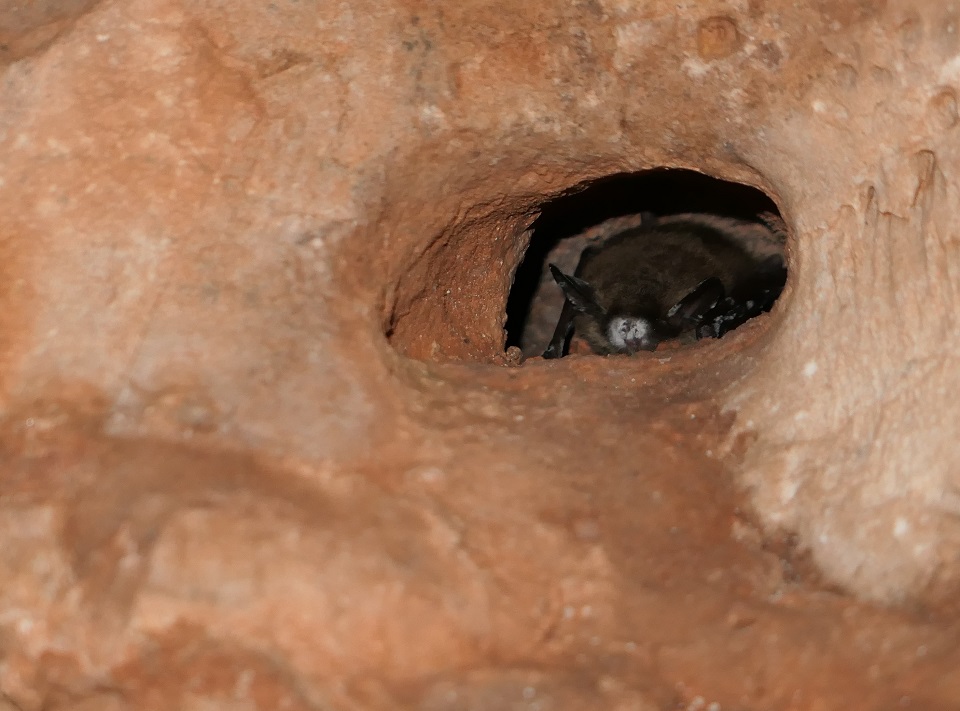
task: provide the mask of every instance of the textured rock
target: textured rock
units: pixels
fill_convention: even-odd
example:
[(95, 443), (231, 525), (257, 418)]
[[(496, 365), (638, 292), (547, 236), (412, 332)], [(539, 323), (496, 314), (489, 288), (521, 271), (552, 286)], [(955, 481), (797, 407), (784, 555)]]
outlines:
[[(775, 2), (378, 3), (99, 1), (0, 8), (0, 266), (0, 536), (0, 705), (4, 708), (303, 708), (374, 709), (603, 708), (955, 709), (960, 702), (958, 464), (958, 273), (957, 10), (943, 3)], [(576, 358), (504, 367), (504, 303), (540, 204), (607, 174), (680, 166), (759, 187), (776, 199), (790, 227), (790, 284), (773, 314), (719, 342), (631, 359)]]

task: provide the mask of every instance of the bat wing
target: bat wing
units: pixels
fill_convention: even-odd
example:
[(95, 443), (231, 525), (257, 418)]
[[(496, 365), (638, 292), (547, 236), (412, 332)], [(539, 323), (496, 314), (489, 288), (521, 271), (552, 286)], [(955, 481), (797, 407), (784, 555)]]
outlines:
[(594, 289), (589, 283), (577, 277), (567, 275), (554, 265), (550, 263), (549, 267), (555, 280), (565, 294), (567, 300), (575, 310), (579, 311), (599, 320), (606, 316), (606, 310), (598, 303)]
[(666, 321), (669, 326), (681, 332), (698, 327), (704, 319), (725, 297), (725, 290), (719, 278), (711, 277), (701, 282), (697, 287), (669, 309), (666, 315)]

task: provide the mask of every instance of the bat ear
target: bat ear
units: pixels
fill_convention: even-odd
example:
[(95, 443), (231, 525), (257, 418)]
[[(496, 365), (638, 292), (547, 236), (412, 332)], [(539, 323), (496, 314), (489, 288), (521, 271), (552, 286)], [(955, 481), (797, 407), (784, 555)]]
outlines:
[(565, 274), (553, 264), (549, 264), (552, 275), (564, 293), (567, 299), (574, 309), (595, 318), (600, 319), (606, 315), (606, 311), (597, 303), (595, 291), (589, 283), (576, 277)]
[(721, 281), (716, 277), (711, 277), (700, 283), (695, 289), (685, 296), (667, 312), (666, 321), (673, 327), (683, 330), (698, 325), (706, 313), (710, 311), (725, 295), (725, 290)]

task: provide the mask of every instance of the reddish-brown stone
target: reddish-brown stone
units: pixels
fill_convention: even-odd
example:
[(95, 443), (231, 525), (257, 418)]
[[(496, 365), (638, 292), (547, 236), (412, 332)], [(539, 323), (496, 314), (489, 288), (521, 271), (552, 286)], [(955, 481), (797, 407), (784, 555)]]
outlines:
[(739, 48), (741, 41), (736, 22), (728, 17), (719, 16), (709, 18), (701, 22), (697, 30), (697, 48), (699, 56), (706, 60), (720, 59), (731, 55)]
[[(960, 703), (958, 404), (959, 262), (956, 19), (944, 3), (789, 2), (695, 3), (273, 2), (106, 1), (22, 4), (0, 9), (0, 542), (0, 707), (15, 709), (325, 708), (352, 709), (956, 709)], [(790, 227), (790, 284), (774, 312), (722, 340), (627, 359), (575, 355), (552, 363), (503, 355), (504, 304), (539, 205), (588, 180), (660, 166), (689, 168), (759, 187), (776, 199)], [(698, 51), (697, 33), (721, 16), (736, 32), (712, 32)]]

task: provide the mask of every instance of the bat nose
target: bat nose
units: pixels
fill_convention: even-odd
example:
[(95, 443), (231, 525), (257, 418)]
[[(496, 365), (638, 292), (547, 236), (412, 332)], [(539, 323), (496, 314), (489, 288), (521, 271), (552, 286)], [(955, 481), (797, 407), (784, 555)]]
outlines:
[(649, 337), (634, 337), (626, 340), (625, 343), (626, 347), (631, 355), (641, 350), (648, 351), (655, 351), (657, 344), (657, 340)]

